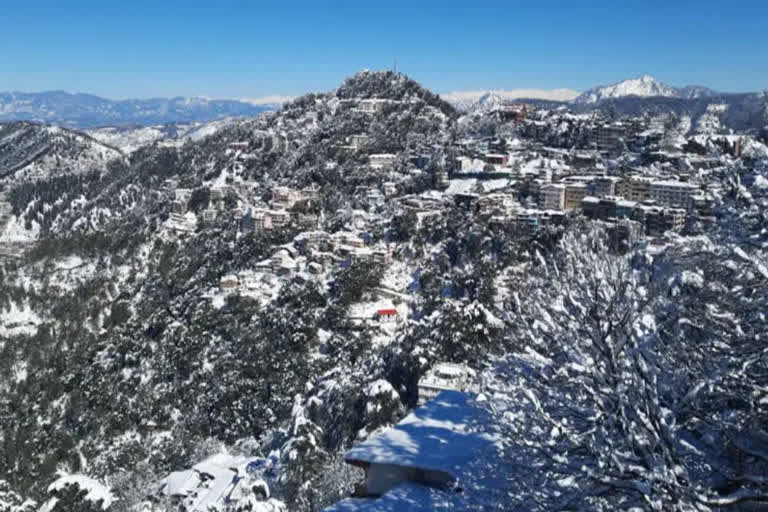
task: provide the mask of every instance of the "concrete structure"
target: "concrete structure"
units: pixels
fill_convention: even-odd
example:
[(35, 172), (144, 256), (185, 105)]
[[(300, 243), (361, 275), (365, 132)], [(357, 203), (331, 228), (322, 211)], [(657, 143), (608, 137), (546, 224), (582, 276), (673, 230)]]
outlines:
[(617, 185), (621, 180), (621, 178), (613, 176), (601, 176), (594, 179), (591, 184), (591, 189), (592, 195), (598, 197), (611, 196), (615, 196), (617, 193), (616, 189)]
[(535, 210), (518, 208), (510, 211), (508, 219), (511, 224), (520, 229), (536, 229), (540, 224), (540, 216), (539, 211)]
[(279, 510), (274, 506), (278, 503), (269, 499), (270, 495), (269, 487), (252, 467), (269, 466), (273, 463), (220, 453), (212, 456), (189, 469), (173, 472), (161, 481), (156, 498), (168, 499), (174, 510), (184, 510), (190, 512), (229, 511), (240, 510), (239, 503), (250, 509), (252, 508), (247, 502), (255, 499), (264, 506), (263, 510)]
[(355, 488), (355, 495), (362, 497), (378, 497), (403, 484), (411, 484), (440, 489), (450, 489), (473, 459), (494, 441), (494, 436), (475, 429), (485, 413), (475, 406), (471, 394), (454, 391), (444, 391), (429, 402), (415, 410), (394, 427), (372, 437), (350, 450), (345, 456), (345, 462), (365, 470), (365, 479)]
[(650, 178), (639, 176), (630, 176), (625, 178), (616, 185), (616, 194), (623, 197), (627, 200), (641, 202), (649, 199), (649, 195), (650, 185), (653, 180)]
[(650, 183), (648, 196), (651, 200), (656, 201), (659, 205), (682, 208), (689, 210), (693, 207), (693, 197), (699, 188), (690, 183), (668, 180), (670, 181), (655, 181)]
[(285, 211), (274, 210), (270, 210), (265, 213), (269, 216), (272, 226), (276, 228), (286, 225), (290, 220), (290, 214)]
[(503, 121), (513, 121), (517, 123), (522, 123), (526, 119), (529, 107), (525, 104), (519, 103), (509, 104), (500, 105), (496, 110)]
[(216, 209), (207, 209), (202, 212), (202, 218), (204, 222), (209, 223), (214, 222), (216, 218), (218, 213)]
[(678, 232), (684, 228), (686, 219), (686, 210), (677, 208), (663, 208), (658, 206), (648, 205), (639, 205), (637, 209), (635, 218), (643, 224), (645, 229), (646, 234), (654, 236), (663, 234), (668, 231)]
[(549, 185), (544, 185), (539, 188), (539, 205), (541, 209), (556, 210), (563, 210), (565, 207), (565, 185), (559, 184), (547, 184)]
[(582, 201), (582, 208), (584, 215), (591, 218), (604, 220), (614, 218), (628, 218), (632, 216), (634, 209), (634, 203), (628, 202), (619, 197), (613, 196), (607, 196), (602, 198), (598, 198), (593, 196), (587, 196)]
[(475, 382), (477, 376), (475, 371), (468, 367), (463, 365), (452, 363), (443, 362), (437, 364), (423, 377), (419, 380), (418, 389), (419, 403), (422, 404), (438, 395), (440, 392), (448, 390), (468, 392), (473, 392), (478, 391)]
[(378, 112), (388, 105), (396, 102), (396, 101), (387, 99), (373, 98), (368, 98), (366, 99), (362, 99), (357, 102), (356, 109), (358, 111), (368, 113), (374, 113)]
[(509, 159), (508, 155), (504, 154), (485, 154), (485, 162), (488, 164), (504, 166), (508, 164)]
[(583, 199), (589, 195), (589, 188), (586, 184), (580, 183), (570, 183), (565, 186), (564, 203), (564, 209), (569, 210), (581, 208), (581, 203)]
[(380, 169), (391, 166), (394, 161), (396, 157), (394, 154), (370, 154), (369, 157), (369, 163), (372, 168), (376, 169)]
[(591, 131), (589, 141), (589, 147), (604, 151), (616, 149), (621, 141), (626, 139), (628, 132), (627, 127), (621, 124), (616, 123), (597, 126)]

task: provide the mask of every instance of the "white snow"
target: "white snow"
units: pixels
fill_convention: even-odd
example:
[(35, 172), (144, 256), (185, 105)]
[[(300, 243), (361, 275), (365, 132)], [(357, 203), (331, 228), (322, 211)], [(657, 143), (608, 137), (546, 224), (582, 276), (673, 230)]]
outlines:
[[(116, 499), (109, 489), (98, 481), (84, 475), (76, 474), (67, 475), (62, 473), (48, 488), (49, 493), (62, 490), (71, 485), (76, 485), (81, 489), (87, 491), (85, 499), (92, 502), (102, 501), (102, 509), (106, 510)], [(41, 508), (41, 512), (46, 512), (55, 506), (55, 500), (50, 500)], [(53, 501), (53, 505), (48, 508), (51, 501)]]
[(19, 305), (13, 301), (8, 309), (0, 309), (0, 336), (4, 336), (8, 337), (20, 335), (34, 335), (37, 331), (37, 327), (42, 321), (40, 317), (26, 304)]

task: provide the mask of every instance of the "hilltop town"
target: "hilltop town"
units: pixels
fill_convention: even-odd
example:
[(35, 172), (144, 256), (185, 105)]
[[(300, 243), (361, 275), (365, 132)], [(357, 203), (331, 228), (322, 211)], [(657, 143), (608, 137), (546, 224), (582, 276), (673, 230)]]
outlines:
[(736, 503), (764, 501), (765, 442), (765, 342), (768, 270), (768, 105), (759, 95), (666, 98), (610, 95), (593, 101), (502, 100), (455, 107), (401, 73), (364, 71), (346, 79), (335, 91), (305, 95), (252, 119), (233, 119), (166, 137), (168, 127), (121, 138), (106, 130), (81, 132), (20, 121), (0, 126), (0, 418), (9, 419), (0, 433), (0, 511), (127, 510), (154, 512), (188, 511), (377, 510), (462, 510), (645, 509), (713, 510)]

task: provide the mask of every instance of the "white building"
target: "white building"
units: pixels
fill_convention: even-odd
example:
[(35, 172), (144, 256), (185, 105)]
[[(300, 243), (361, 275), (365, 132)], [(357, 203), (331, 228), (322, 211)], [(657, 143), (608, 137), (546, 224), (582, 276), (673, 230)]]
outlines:
[(650, 183), (648, 194), (649, 199), (656, 201), (658, 205), (691, 209), (693, 202), (693, 197), (698, 190), (696, 186), (690, 183), (668, 180), (670, 181), (654, 181)]
[(369, 157), (369, 162), (371, 167), (375, 169), (381, 169), (392, 165), (396, 157), (394, 154), (370, 154)]
[(433, 398), (443, 391), (449, 390), (471, 392), (477, 391), (476, 382), (477, 375), (475, 371), (468, 367), (459, 364), (443, 362), (435, 365), (418, 383), (419, 399), (419, 403), (423, 403)]
[(172, 504), (190, 512), (228, 511), (238, 509), (238, 503), (254, 503), (263, 507), (255, 510), (284, 511), (284, 503), (269, 498), (269, 488), (264, 480), (248, 469), (252, 463), (247, 458), (227, 455), (222, 453), (211, 457), (197, 464), (190, 469), (172, 472), (160, 482), (160, 487), (157, 494), (170, 500)]

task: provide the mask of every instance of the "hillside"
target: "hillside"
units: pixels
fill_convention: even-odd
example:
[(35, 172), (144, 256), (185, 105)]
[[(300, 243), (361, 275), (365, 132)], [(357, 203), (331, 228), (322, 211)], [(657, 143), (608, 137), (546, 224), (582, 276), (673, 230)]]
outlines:
[(95, 168), (103, 166), (110, 160), (121, 156), (121, 152), (113, 146), (101, 143), (85, 134), (58, 127), (25, 122), (0, 123), (0, 179), (25, 180), (41, 179), (66, 174), (81, 174)]
[[(13, 512), (85, 510), (175, 512), (183, 510), (317, 511), (353, 494), (364, 473), (342, 460), (347, 451), (398, 422), (417, 406), (420, 379), (441, 361), (477, 369), (480, 415), (469, 419), (494, 432), (494, 458), (463, 469), (469, 480), (424, 491), (455, 510), (552, 510), (566, 503), (583, 510), (716, 509), (722, 502), (763, 500), (763, 484), (743, 476), (765, 471), (764, 449), (768, 255), (768, 139), (753, 134), (692, 136), (689, 122), (669, 117), (629, 118), (542, 107), (512, 121), (483, 111), (461, 117), (453, 106), (405, 75), (363, 70), (330, 92), (307, 94), (261, 116), (196, 127), (111, 128), (83, 133), (28, 123), (11, 123), (0, 130), (2, 182), (15, 231), (28, 237), (20, 249), (0, 262), (0, 505)], [(587, 196), (598, 182), (616, 185), (625, 181), (694, 189), (702, 203), (674, 209), (633, 204), (644, 217), (595, 219), (577, 201), (544, 207), (549, 184)], [(603, 124), (615, 128), (619, 122), (640, 126), (599, 152), (590, 138)], [(652, 223), (660, 215), (678, 215), (669, 230)], [(743, 141), (743, 156), (730, 141)]]

